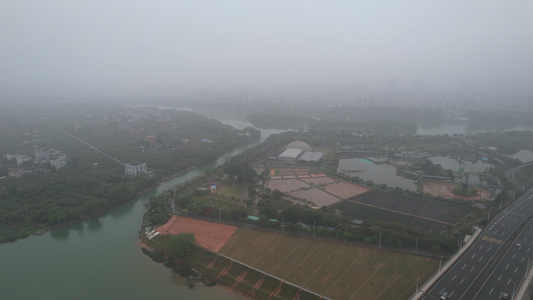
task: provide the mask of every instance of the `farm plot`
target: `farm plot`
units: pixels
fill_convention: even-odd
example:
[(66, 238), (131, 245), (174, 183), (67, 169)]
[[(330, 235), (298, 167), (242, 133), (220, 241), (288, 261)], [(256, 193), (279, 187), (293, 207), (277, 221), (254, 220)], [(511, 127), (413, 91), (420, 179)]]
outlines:
[(331, 183), (335, 181), (335, 179), (328, 177), (318, 177), (314, 178), (311, 178), (301, 179), (305, 182), (311, 184), (318, 185), (322, 184), (322, 185)]
[(319, 189), (313, 188), (314, 189), (295, 191), (291, 192), (290, 195), (298, 198), (307, 200), (313, 202), (316, 207), (328, 206), (342, 200), (338, 198)]
[(361, 194), (366, 192), (370, 190), (370, 189), (359, 185), (347, 182), (339, 182), (337, 183), (329, 184), (325, 186), (327, 192), (336, 196), (341, 199), (347, 199)]
[(332, 208), (340, 210), (349, 218), (363, 220), (363, 221), (370, 220), (374, 220), (395, 223), (400, 223), (411, 226), (422, 228), (437, 230), (444, 230), (448, 225), (441, 223), (435, 222), (405, 214), (398, 213), (383, 209), (365, 205), (350, 201), (344, 201), (332, 206)]
[(297, 179), (285, 179), (283, 180), (271, 180), (266, 182), (266, 187), (267, 187), (273, 190), (277, 189), (278, 190), (282, 192), (288, 192), (292, 191), (297, 190), (304, 187), (308, 187), (309, 185), (302, 181)]
[(390, 210), (439, 221), (449, 223), (455, 223), (469, 212), (469, 206), (463, 205), (455, 204), (432, 200), (413, 197), (406, 195), (400, 195), (393, 193), (378, 191), (374, 191), (357, 200), (357, 202), (371, 205), (377, 207), (385, 208)]
[(323, 241), (302, 237), (287, 236), (282, 234), (239, 228), (222, 248), (221, 253), (258, 268), (266, 272), (334, 299), (407, 299), (414, 292), (417, 279), (424, 283), (438, 268), (439, 260), (425, 257)]
[(457, 195), (453, 193), (454, 188), (458, 186), (458, 184), (446, 182), (432, 181), (427, 181), (425, 180), (423, 184), (424, 193), (428, 193), (434, 196), (442, 196), (448, 198), (468, 200), (477, 200), (489, 198), (491, 193), (490, 191), (482, 189), (477, 189), (478, 195), (470, 197), (463, 196)]

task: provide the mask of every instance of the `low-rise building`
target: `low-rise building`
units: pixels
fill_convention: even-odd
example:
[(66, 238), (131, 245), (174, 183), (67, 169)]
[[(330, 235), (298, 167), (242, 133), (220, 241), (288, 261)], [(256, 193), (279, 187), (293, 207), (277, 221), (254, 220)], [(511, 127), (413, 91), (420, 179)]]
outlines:
[(147, 172), (146, 165), (146, 163), (138, 162), (131, 162), (125, 164), (125, 174), (128, 175), (136, 175), (143, 174)]
[(54, 169), (58, 169), (63, 167), (67, 165), (67, 156), (65, 155), (61, 155), (54, 158), (55, 159), (50, 159), (50, 164), (56, 168)]

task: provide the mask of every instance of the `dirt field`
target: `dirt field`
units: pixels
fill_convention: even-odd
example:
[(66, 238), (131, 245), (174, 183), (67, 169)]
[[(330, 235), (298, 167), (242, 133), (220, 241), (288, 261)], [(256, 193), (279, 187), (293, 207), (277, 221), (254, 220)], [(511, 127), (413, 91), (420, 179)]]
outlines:
[(317, 207), (328, 206), (342, 200), (338, 198), (319, 189), (311, 189), (309, 190), (295, 191), (290, 193), (292, 196), (310, 201), (312, 201)]
[(434, 196), (442, 196), (448, 198), (460, 199), (467, 200), (479, 200), (489, 198), (491, 194), (489, 190), (478, 189), (478, 195), (473, 197), (469, 197), (457, 195), (453, 193), (454, 188), (458, 186), (457, 184), (447, 182), (433, 181), (424, 181), (424, 185), (423, 187), (424, 193), (428, 193)]
[(302, 180), (306, 182), (307, 183), (316, 185), (323, 184), (327, 184), (331, 183), (335, 181), (333, 178), (327, 177), (319, 177), (317, 178), (307, 178)]
[(319, 177), (323, 177), (326, 175), (316, 169), (303, 169), (279, 168), (277, 169), (271, 169), (270, 172), (271, 179), (278, 179), (285, 178), (283, 179), (292, 178), (300, 178)]
[(336, 196), (341, 199), (347, 199), (361, 194), (366, 192), (370, 190), (370, 189), (359, 185), (347, 182), (340, 182), (338, 183), (329, 184), (325, 186), (327, 192)]
[(239, 228), (223, 247), (221, 253), (258, 268), (288, 281), (304, 287), (334, 299), (407, 299), (414, 293), (418, 277), (420, 283), (425, 282), (438, 268), (439, 260), (414, 255), (391, 252), (375, 249), (322, 241), (301, 237), (288, 236), (281, 234)]
[(157, 231), (162, 235), (170, 234), (175, 235), (186, 232), (190, 233), (194, 233), (196, 240), (196, 244), (202, 247), (218, 252), (223, 245), (224, 245), (237, 229), (237, 227), (233, 226), (199, 220), (183, 217), (173, 216), (166, 224), (155, 229)]
[(297, 190), (304, 187), (308, 187), (309, 185), (302, 181), (297, 179), (288, 179), (284, 180), (270, 180), (266, 182), (266, 187), (267, 187), (273, 190), (277, 189), (278, 190), (285, 193), (286, 192)]

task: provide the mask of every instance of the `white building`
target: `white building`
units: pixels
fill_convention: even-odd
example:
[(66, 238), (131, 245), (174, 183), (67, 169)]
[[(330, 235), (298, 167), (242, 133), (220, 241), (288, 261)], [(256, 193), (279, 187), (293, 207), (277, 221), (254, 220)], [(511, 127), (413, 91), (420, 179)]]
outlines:
[(56, 168), (54, 169), (58, 169), (63, 167), (67, 165), (67, 159), (66, 155), (61, 155), (54, 158), (55, 159), (50, 159), (50, 164)]
[(53, 151), (53, 149), (49, 148), (40, 148), (34, 150), (37, 162), (46, 161), (50, 161), (51, 159), (51, 155)]
[(147, 172), (146, 167), (146, 163), (136, 162), (125, 163), (125, 174), (128, 175), (137, 175), (142, 174)]
[(304, 150), (295, 148), (290, 148), (286, 150), (278, 156), (278, 160), (282, 161), (291, 162), (296, 162), (296, 161), (300, 155), (304, 152)]
[(15, 158), (16, 160), (18, 165), (23, 164), (25, 162), (30, 161), (33, 159), (30, 156), (26, 155), (16, 155)]

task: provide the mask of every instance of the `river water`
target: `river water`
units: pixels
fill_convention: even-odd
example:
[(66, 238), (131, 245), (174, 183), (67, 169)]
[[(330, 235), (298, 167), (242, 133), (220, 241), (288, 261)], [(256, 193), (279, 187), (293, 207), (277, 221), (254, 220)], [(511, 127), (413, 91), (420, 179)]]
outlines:
[[(246, 298), (222, 286), (206, 287), (200, 284), (195, 289), (190, 289), (184, 285), (184, 280), (161, 264), (154, 263), (150, 258), (142, 253), (138, 241), (138, 236), (144, 211), (144, 204), (151, 197), (222, 164), (233, 156), (263, 141), (271, 134), (281, 132), (276, 130), (262, 131), (261, 141), (241, 147), (221, 156), (217, 160), (198, 167), (184, 175), (163, 183), (153, 190), (124, 205), (117, 206), (98, 218), (56, 229), (39, 236), (34, 236), (11, 243), (0, 245), (0, 299), (149, 299), (244, 299)], [(229, 124), (241, 128), (248, 124)]]
[[(118, 206), (98, 218), (56, 229), (39, 236), (34, 236), (12, 243), (0, 244), (0, 299), (164, 299), (245, 299), (244, 297), (222, 286), (206, 287), (199, 285), (193, 289), (186, 287), (182, 278), (160, 264), (155, 263), (148, 257), (142, 253), (138, 241), (138, 232), (144, 211), (144, 204), (149, 198), (221, 164), (259, 142), (240, 148), (221, 156), (217, 160), (198, 167), (184, 175), (164, 183), (155, 189), (126, 204)], [(216, 118), (236, 128), (251, 126), (243, 117), (228, 116)], [(441, 130), (437, 127), (419, 129), (418, 134), (462, 133), (462, 128), (446, 128)], [(270, 135), (283, 131), (277, 130), (262, 130), (261, 143)], [(393, 182), (389, 184), (413, 189), (413, 182)], [(383, 174), (392, 174), (393, 170), (383, 165)], [(353, 168), (366, 167), (354, 162)]]

